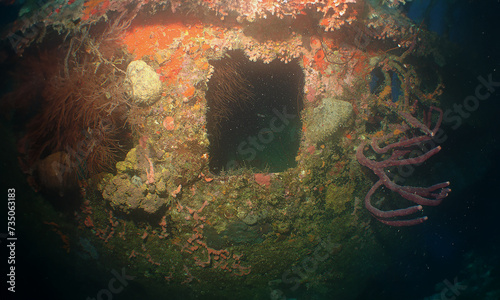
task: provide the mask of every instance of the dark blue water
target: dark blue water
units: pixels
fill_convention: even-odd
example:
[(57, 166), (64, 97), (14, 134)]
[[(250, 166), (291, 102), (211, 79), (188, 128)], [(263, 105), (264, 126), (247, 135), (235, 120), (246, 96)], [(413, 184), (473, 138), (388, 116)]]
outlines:
[[(443, 127), (447, 137), (440, 154), (441, 158), (429, 176), (446, 175), (452, 183), (452, 193), (418, 233), (419, 243), (413, 254), (401, 253), (394, 249), (395, 264), (387, 270), (385, 277), (373, 282), (360, 299), (500, 299), (500, 241), (498, 215), (500, 211), (500, 197), (496, 188), (500, 183), (500, 159), (499, 155), (500, 145), (498, 114), (500, 110), (500, 43), (497, 17), (500, 10), (499, 1), (441, 1), (423, 0), (409, 2), (406, 6), (408, 16), (444, 38), (460, 45), (463, 50), (445, 65), (446, 100), (444, 106), (454, 110), (456, 105), (466, 105), (466, 97), (475, 93), (481, 81), (477, 78), (492, 76), (493, 89), (487, 98), (476, 106), (468, 106), (472, 111), (458, 118), (458, 112), (450, 114), (456, 117)], [(417, 265), (413, 263), (414, 256), (425, 256), (425, 265), (419, 259)], [(454, 290), (449, 287), (455, 284), (460, 288)]]

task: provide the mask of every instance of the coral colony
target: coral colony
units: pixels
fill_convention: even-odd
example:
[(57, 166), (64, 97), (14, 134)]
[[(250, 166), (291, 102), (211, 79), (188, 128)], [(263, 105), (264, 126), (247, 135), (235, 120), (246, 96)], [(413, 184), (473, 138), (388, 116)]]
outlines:
[[(232, 293), (230, 298), (247, 299), (252, 286), (265, 286), (261, 299), (268, 297), (269, 290), (288, 289), (290, 282), (303, 287), (321, 287), (324, 281), (361, 282), (344, 264), (336, 263), (333, 273), (320, 263), (312, 273), (299, 270), (295, 265), (317, 250), (338, 262), (351, 260), (349, 255), (361, 249), (378, 256), (374, 230), (392, 230), (373, 220), (394, 226), (418, 225), (427, 219), (421, 212), (425, 206), (437, 206), (450, 192), (448, 181), (422, 188), (403, 184), (397, 170), (422, 164), (442, 149), (433, 140), (441, 124), (442, 112), (438, 107), (443, 87), (439, 76), (427, 77), (445, 63), (432, 33), (416, 25), (398, 11), (405, 1), (322, 0), (250, 1), (58, 0), (22, 2), (19, 20), (12, 23), (2, 37), (20, 59), (12, 73), (17, 85), (1, 101), (21, 120), (29, 120), (18, 137), (19, 163), (31, 187), (51, 200), (51, 210), (75, 209), (76, 228), (49, 213), (37, 220), (60, 239), (60, 245), (69, 256), (74, 250), (89, 259), (112, 257), (129, 266), (135, 282), (154, 280), (163, 284), (173, 293)], [(340, 299), (347, 293), (352, 297), (357, 289), (328, 292)], [(291, 266), (295, 277), (282, 279), (282, 272)], [(403, 180), (421, 181), (416, 173)], [(363, 197), (368, 212), (359, 207)], [(78, 230), (80, 238), (67, 237)]]

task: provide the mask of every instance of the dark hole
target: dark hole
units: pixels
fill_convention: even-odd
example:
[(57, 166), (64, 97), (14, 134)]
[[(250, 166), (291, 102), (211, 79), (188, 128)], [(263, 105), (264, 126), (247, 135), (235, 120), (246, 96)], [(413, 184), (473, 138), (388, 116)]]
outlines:
[[(379, 66), (378, 68), (373, 69), (371, 73), (371, 80), (369, 84), (370, 89), (371, 93), (376, 94), (380, 94), (384, 90), (386, 83), (384, 74)], [(397, 102), (402, 95), (403, 97), (403, 92), (401, 86), (401, 81), (397, 73), (393, 71), (388, 71), (387, 73), (390, 78), (391, 82), (391, 102)]]
[(401, 81), (399, 77), (396, 72), (390, 71), (389, 73), (391, 77), (391, 98), (392, 102), (396, 102), (400, 100), (399, 99), (400, 96), (404, 96), (401, 87)]
[(217, 173), (243, 167), (249, 168), (257, 172), (279, 172), (296, 166), (295, 158), (297, 154), (300, 142), (302, 125), (300, 115), (303, 104), (302, 100), (303, 94), (304, 74), (296, 61), (292, 61), (286, 64), (277, 60), (267, 64), (249, 61), (241, 51), (231, 51), (222, 59), (209, 62), (214, 66), (214, 72), (208, 84), (208, 90), (206, 96), (208, 105), (207, 116), (207, 127), (210, 144), (210, 167), (212, 172)]
[(383, 88), (384, 79), (384, 75), (380, 67), (376, 67), (378, 68), (373, 69), (370, 75), (371, 75), (371, 80), (369, 84), (370, 89), (371, 93), (375, 93), (380, 92)]

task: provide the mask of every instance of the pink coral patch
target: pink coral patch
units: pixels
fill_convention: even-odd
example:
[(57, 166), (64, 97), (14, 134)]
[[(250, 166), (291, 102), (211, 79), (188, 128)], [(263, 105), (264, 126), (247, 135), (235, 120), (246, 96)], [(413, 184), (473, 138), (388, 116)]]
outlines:
[(259, 185), (263, 185), (267, 187), (271, 186), (270, 185), (271, 176), (270, 175), (266, 175), (261, 173), (254, 174), (255, 180)]
[(313, 145), (312, 145), (308, 147), (306, 151), (310, 154), (314, 154), (314, 153), (316, 149), (317, 148)]
[(163, 125), (166, 130), (174, 130), (175, 126), (174, 118), (169, 116), (165, 118), (163, 122)]

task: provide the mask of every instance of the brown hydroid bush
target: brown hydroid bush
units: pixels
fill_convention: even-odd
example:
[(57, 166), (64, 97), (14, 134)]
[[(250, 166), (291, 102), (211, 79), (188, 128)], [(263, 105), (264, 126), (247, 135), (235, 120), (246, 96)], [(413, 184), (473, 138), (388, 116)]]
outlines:
[(95, 74), (84, 66), (71, 69), (69, 78), (63, 75), (55, 75), (47, 81), (41, 93), (42, 101), (40, 113), (33, 118), (27, 126), (26, 142), (28, 143), (28, 163), (33, 166), (36, 161), (54, 152), (64, 151), (69, 154), (75, 167), (83, 168), (87, 172), (93, 173), (108, 169), (113, 165), (113, 157), (118, 148), (117, 137), (119, 128), (124, 126), (121, 115), (126, 104), (126, 97), (124, 92), (118, 84), (124, 81), (120, 73), (111, 78), (109, 73)]
[(31, 58), (26, 56), (25, 62), (18, 72), (18, 86), (1, 101), (9, 104), (10, 108), (20, 111), (33, 107), (38, 107), (37, 112), (26, 124), (25, 133), (19, 144), (25, 171), (34, 174), (41, 174), (40, 170), (34, 171), (41, 166), (48, 167), (46, 163), (40, 163), (46, 158), (55, 153), (64, 153), (54, 157), (64, 157), (64, 161), (59, 164), (52, 162), (54, 170), (47, 170), (53, 173), (76, 176), (83, 178), (114, 167), (117, 156), (127, 142), (124, 138), (127, 126), (126, 122), (129, 105), (125, 84), (125, 69), (128, 62), (125, 52), (116, 45), (116, 37), (129, 25), (129, 20), (119, 19), (109, 26), (103, 25), (100, 29), (96, 26), (81, 29), (56, 47), (57, 51), (45, 51), (43, 55), (35, 55)]

